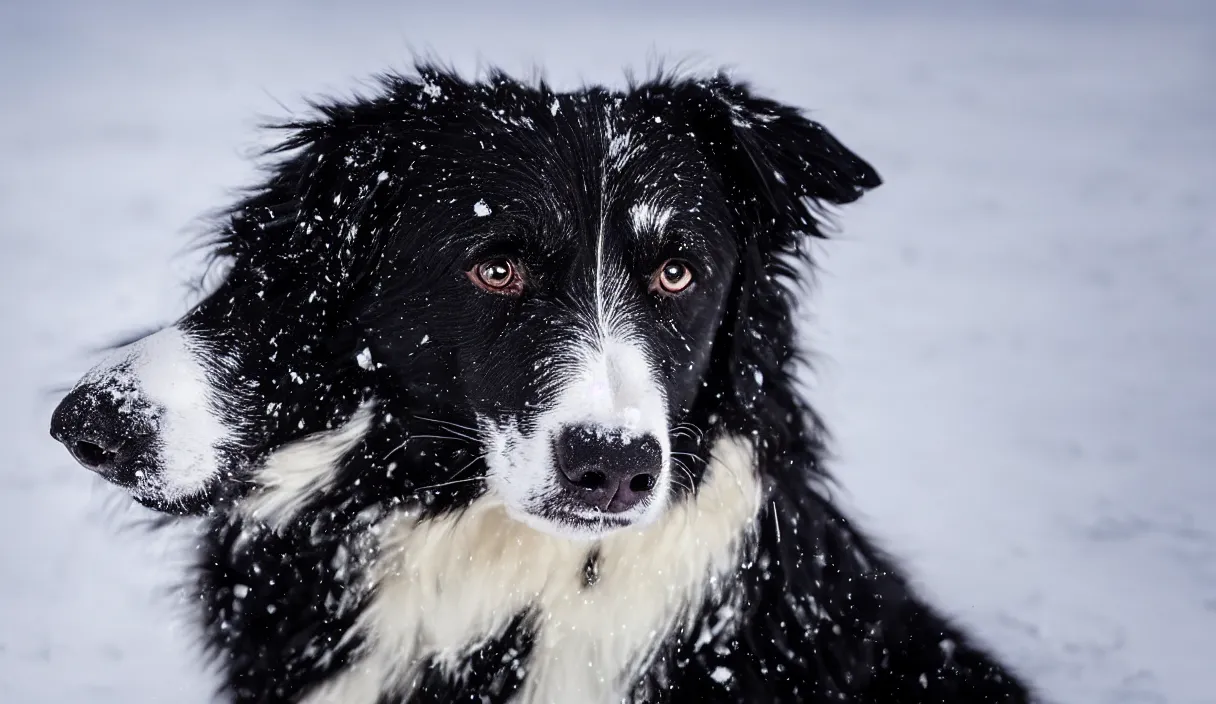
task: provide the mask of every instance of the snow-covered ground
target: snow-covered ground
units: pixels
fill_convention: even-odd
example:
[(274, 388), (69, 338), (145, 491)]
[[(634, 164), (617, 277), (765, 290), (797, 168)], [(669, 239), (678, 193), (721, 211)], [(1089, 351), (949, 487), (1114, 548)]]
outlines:
[(838, 434), (836, 472), (856, 513), (905, 560), (926, 592), (981, 634), (1060, 702), (1197, 704), (1216, 702), (1216, 122), (1216, 14), (1199, 2), (1023, 3), (1018, 13), (938, 1), (920, 16), (890, 0), (886, 12), (804, 8), (793, 0), (759, 9), (727, 2), (627, 3), (612, 10), (570, 10), (559, 4), (490, 3), (425, 12), (421, 3), (269, 3), (74, 2), (0, 4), (0, 447), (0, 702), (205, 702), (212, 685), (196, 664), (180, 598), (170, 593), (185, 553), (171, 538), (122, 527), (143, 515), (71, 462), (45, 431), (58, 392), (90, 364), (90, 347), (174, 317), (190, 302), (181, 282), (195, 271), (187, 237), (200, 217), (253, 177), (248, 155), (262, 140), (253, 125), (299, 105), (301, 95), (347, 91), (371, 72), (405, 64), (414, 48), (470, 69), (487, 60), (521, 71), (541, 66), (559, 86), (586, 80), (619, 82), (622, 66), (661, 56), (691, 58), (696, 66), (730, 65), (779, 97), (808, 107), (847, 143), (876, 164), (889, 183), (844, 213), (842, 236), (823, 248), (824, 273), (805, 328), (820, 357), (814, 395)]

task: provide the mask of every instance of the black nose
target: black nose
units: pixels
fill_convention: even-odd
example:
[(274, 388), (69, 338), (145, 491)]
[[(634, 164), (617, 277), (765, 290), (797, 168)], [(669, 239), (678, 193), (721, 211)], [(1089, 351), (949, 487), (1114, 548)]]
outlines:
[(555, 451), (560, 477), (567, 489), (583, 503), (607, 512), (616, 513), (626, 511), (643, 501), (654, 488), (661, 471), (662, 451), (658, 439), (651, 435), (630, 434), (620, 430), (586, 425), (564, 427), (555, 443)]
[(124, 477), (125, 469), (150, 446), (154, 428), (154, 418), (148, 405), (142, 401), (134, 390), (113, 386), (100, 387), (83, 383), (66, 396), (55, 410), (51, 422), (51, 435), (65, 446), (79, 463), (112, 481), (126, 484), (135, 477)]

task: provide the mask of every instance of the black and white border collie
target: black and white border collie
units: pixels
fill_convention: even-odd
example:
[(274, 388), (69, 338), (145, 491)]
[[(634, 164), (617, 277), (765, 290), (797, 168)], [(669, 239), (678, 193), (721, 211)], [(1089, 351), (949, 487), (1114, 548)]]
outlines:
[(430, 65), (413, 74), (384, 76), (374, 96), (317, 104), (314, 118), (290, 123), (267, 177), (221, 217), (214, 251), (227, 264), (222, 283), (177, 323), (122, 349), (86, 375), (56, 409), (51, 431), (79, 460), (147, 506), (171, 514), (203, 514), (207, 527), (191, 582), (201, 605), (201, 632), (221, 671), (225, 701), (361, 704), (439, 702), (1027, 702), (1029, 687), (915, 594), (892, 561), (844, 518), (827, 493), (823, 428), (797, 389), (793, 291), (809, 264), (808, 239), (822, 235), (826, 206), (851, 202), (881, 182), (874, 169), (794, 108), (763, 98), (724, 75), (700, 79), (664, 75), (617, 92), (594, 86), (566, 94), (494, 73), (475, 83)]

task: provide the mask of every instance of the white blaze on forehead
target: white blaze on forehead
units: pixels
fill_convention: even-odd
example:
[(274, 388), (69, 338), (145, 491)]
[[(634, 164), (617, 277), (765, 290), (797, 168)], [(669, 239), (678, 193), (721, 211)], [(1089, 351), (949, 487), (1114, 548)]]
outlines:
[(597, 425), (639, 434), (649, 433), (665, 436), (666, 424), (665, 394), (657, 379), (648, 355), (634, 342), (614, 336), (609, 336), (579, 351), (581, 361), (574, 369), (560, 395), (555, 415), (564, 423)]
[(83, 377), (77, 385), (91, 384), (100, 391), (125, 389), (147, 403), (155, 425), (159, 450), (159, 471), (139, 478), (133, 492), (142, 497), (157, 498), (171, 502), (199, 493), (219, 474), (219, 448), (234, 435), (221, 417), (222, 393), (210, 382), (208, 370), (221, 362), (209, 356), (198, 341), (174, 325), (118, 350)]
[(616, 274), (618, 279), (626, 279), (624, 272), (614, 271), (605, 257), (605, 239), (615, 198), (616, 178), (637, 150), (631, 132), (617, 133), (614, 126), (616, 116), (612, 109), (608, 107), (604, 125), (605, 152), (600, 175), (599, 194), (599, 217), (595, 237), (595, 270), (594, 274), (596, 319), (600, 334), (607, 334), (612, 326), (612, 311), (614, 294), (618, 293), (623, 281), (607, 282), (607, 278)]
[[(486, 451), (487, 483), (493, 495), (502, 500), (511, 516), (542, 531), (573, 537), (597, 537), (601, 534), (543, 517), (552, 506), (567, 507), (552, 446), (564, 430), (573, 426), (590, 426), (623, 436), (624, 441), (650, 434), (659, 443), (662, 457), (660, 473), (648, 499), (615, 517), (639, 525), (655, 521), (665, 510), (670, 483), (670, 441), (667, 424), (667, 400), (656, 361), (649, 355), (630, 318), (630, 292), (635, 284), (626, 270), (610, 257), (605, 245), (615, 194), (615, 177), (638, 148), (628, 132), (615, 133), (610, 109), (605, 121), (605, 152), (599, 183), (599, 218), (594, 235), (593, 306), (588, 320), (583, 321), (582, 334), (557, 353), (558, 378), (544, 385), (550, 395), (540, 402), (546, 408), (524, 432), (519, 422), (502, 423), (482, 418), (479, 422)], [(671, 213), (654, 207), (635, 212), (631, 217), (645, 219), (648, 226), (663, 226)]]

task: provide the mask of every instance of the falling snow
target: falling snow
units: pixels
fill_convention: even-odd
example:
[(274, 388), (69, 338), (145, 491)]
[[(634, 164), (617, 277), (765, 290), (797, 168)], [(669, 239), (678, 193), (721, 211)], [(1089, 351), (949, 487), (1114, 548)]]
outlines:
[[(1032, 13), (1009, 23), (978, 7), (959, 19), (828, 17), (810, 27), (759, 13), (751, 20), (768, 45), (789, 49), (777, 59), (743, 44), (726, 61), (821, 114), (880, 167), (892, 189), (846, 214), (844, 239), (828, 244), (811, 337), (823, 355), (814, 395), (836, 433), (837, 474), (883, 542), (907, 557), (929, 592), (960, 608), (959, 618), (1020, 665), (1056, 701), (1204, 703), (1210, 700), (1210, 653), (1216, 650), (1216, 528), (1210, 417), (1213, 302), (1211, 164), (1210, 18), (1125, 17), (1112, 7), (1100, 23)], [(281, 115), (273, 99), (359, 71), (317, 76), (316, 65), (382, 67), (384, 45), (400, 56), (400, 26), (441, 32), (461, 19), (441, 14), (432, 20), (381, 7), (374, 18), (343, 10), (362, 27), (356, 39), (337, 21), (328, 42), (299, 42), (328, 20), (288, 13), (253, 34), (239, 21), (195, 22), (186, 11), (138, 15), (122, 4), (79, 23), (46, 11), (0, 47), (6, 65), (22, 66), (27, 79), (1, 77), (12, 103), (0, 148), (11, 177), (0, 190), (0, 232), (6, 233), (0, 279), (9, 334), (5, 360), (3, 437), (12, 460), (0, 479), (0, 518), (10, 536), (0, 588), (0, 691), (5, 701), (205, 702), (215, 685), (201, 669), (179, 603), (157, 588), (180, 580), (180, 551), (163, 536), (112, 527), (145, 514), (123, 504), (116, 521), (112, 491), (89, 482), (45, 436), (53, 389), (84, 371), (87, 350), (153, 321), (180, 315), (181, 282), (199, 272), (179, 266), (183, 239), (166, 236), (219, 205), (218, 197), (242, 180), (250, 112)], [(566, 19), (538, 9), (505, 32), (466, 25), (440, 49), (472, 64), (478, 54), (540, 50), (568, 83), (587, 75), (614, 80), (665, 35), (672, 53), (721, 51), (660, 18), (623, 18), (648, 29), (566, 37), (553, 29)], [(108, 54), (81, 50), (101, 35), (132, 49)], [(179, 80), (201, 61), (214, 64), (205, 81)], [(741, 31), (731, 19), (706, 15), (706, 27)], [(187, 124), (198, 139), (172, 137)], [(260, 61), (269, 45), (282, 60)], [(1138, 3), (1149, 16), (1160, 3)]]

